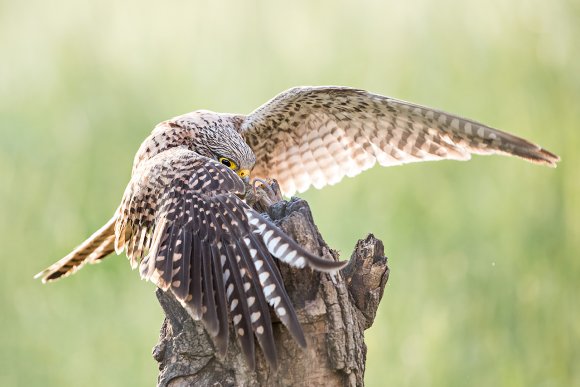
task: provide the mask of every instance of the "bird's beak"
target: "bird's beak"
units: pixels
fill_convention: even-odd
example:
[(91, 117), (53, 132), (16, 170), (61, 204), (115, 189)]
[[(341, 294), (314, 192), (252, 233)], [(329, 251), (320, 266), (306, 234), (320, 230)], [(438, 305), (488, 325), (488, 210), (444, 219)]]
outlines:
[(250, 172), (248, 169), (244, 169), (242, 170), (238, 170), (237, 173), (240, 177), (245, 183), (249, 184), (250, 180)]

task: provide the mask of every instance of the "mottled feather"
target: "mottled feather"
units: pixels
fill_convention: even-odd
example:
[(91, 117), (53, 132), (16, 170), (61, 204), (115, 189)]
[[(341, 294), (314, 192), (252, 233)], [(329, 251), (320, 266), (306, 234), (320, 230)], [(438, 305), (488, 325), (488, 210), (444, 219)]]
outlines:
[(257, 156), (253, 173), (254, 177), (277, 179), (285, 195), (306, 191), (311, 185), (317, 188), (338, 183), (345, 176), (354, 176), (378, 163), (385, 167), (413, 162), (448, 159), (467, 160), (471, 154), (500, 154), (516, 156), (535, 163), (554, 166), (559, 159), (556, 155), (528, 141), (477, 122), (437, 110), (356, 89), (341, 87), (298, 87), (283, 92), (244, 118), (238, 129)]
[[(133, 182), (128, 187), (118, 213), (116, 249), (125, 249), (131, 261), (140, 265), (142, 277), (151, 280), (164, 290), (171, 291), (195, 319), (200, 319), (222, 353), (227, 339), (227, 325), (224, 319), (224, 311), (229, 309), (235, 332), (250, 367), (254, 364), (254, 333), (271, 364), (277, 364), (268, 307), (268, 302), (301, 345), (305, 344), (303, 334), (272, 257), (276, 257), (289, 264), (299, 267), (310, 266), (321, 271), (336, 271), (345, 263), (322, 259), (304, 250), (270, 222), (248, 206), (239, 196), (245, 192), (245, 185), (232, 170), (213, 160), (183, 148), (175, 148), (155, 155), (135, 170)], [(158, 241), (158, 246), (146, 245), (147, 257), (134, 257), (133, 241), (142, 234), (132, 225), (139, 223), (145, 207), (154, 214), (155, 223), (145, 225), (157, 234), (150, 242)], [(284, 250), (275, 247), (272, 238), (284, 244)], [(254, 261), (257, 255), (260, 261), (258, 267)], [(218, 277), (216, 267), (218, 260), (220, 265)]]

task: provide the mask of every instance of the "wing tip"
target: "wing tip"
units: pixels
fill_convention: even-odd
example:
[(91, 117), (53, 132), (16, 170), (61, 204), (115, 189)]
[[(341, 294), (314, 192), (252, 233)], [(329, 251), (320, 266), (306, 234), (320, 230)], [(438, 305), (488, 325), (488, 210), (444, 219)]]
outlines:
[(342, 261), (337, 261), (315, 256), (310, 254), (307, 258), (308, 266), (318, 271), (329, 273), (333, 273), (338, 271), (342, 269), (347, 266), (349, 262), (348, 260)]
[(44, 284), (54, 282), (62, 278), (69, 276), (74, 273), (78, 270), (78, 266), (68, 270), (64, 271), (58, 270), (62, 267), (54, 268), (51, 266), (38, 273), (33, 276), (33, 279), (41, 279), (41, 283)]
[(541, 155), (541, 159), (539, 162), (543, 164), (552, 168), (556, 168), (557, 167), (557, 163), (561, 161), (561, 158), (557, 155), (545, 149), (541, 148), (539, 150), (539, 154)]
[(516, 156), (526, 160), (535, 164), (542, 165), (552, 168), (557, 168), (557, 163), (561, 161), (561, 158), (557, 155), (545, 149), (538, 146), (534, 146), (533, 148), (518, 148), (514, 149), (512, 153)]
[(44, 284), (48, 282), (49, 281), (48, 278), (47, 273), (48, 275), (49, 271), (50, 270), (46, 269), (34, 275), (33, 278), (34, 280), (39, 279), (41, 279), (41, 282)]

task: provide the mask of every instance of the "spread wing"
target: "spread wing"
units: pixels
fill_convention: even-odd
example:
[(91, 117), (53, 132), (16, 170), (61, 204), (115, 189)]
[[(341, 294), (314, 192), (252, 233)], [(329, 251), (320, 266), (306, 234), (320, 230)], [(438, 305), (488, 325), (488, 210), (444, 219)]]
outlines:
[(309, 266), (320, 271), (334, 271), (344, 266), (344, 262), (336, 262), (320, 258), (308, 253), (270, 222), (248, 206), (238, 195), (245, 191), (244, 184), (233, 171), (221, 164), (183, 148), (174, 148), (157, 155), (142, 164), (134, 172), (117, 213), (115, 249), (119, 253), (125, 249), (133, 268), (139, 267), (142, 278), (150, 280), (163, 290), (172, 292), (180, 302), (195, 319), (202, 320), (221, 354), (225, 356), (228, 340), (228, 314), (231, 314), (235, 333), (249, 364), (254, 367), (254, 334), (270, 363), (276, 365), (276, 355), (268, 305), (272, 307), (300, 345), (305, 345), (304, 336), (272, 256), (296, 267)]
[(304, 191), (312, 185), (317, 188), (337, 183), (345, 176), (353, 176), (371, 167), (377, 162), (383, 166), (399, 165), (412, 162), (447, 159), (466, 160), (473, 154), (500, 154), (516, 156), (538, 164), (555, 166), (559, 157), (526, 140), (470, 120), (425, 107), (356, 89), (340, 87), (297, 87), (281, 93), (246, 117), (239, 130), (256, 155), (257, 161), (252, 175), (256, 177), (277, 179), (286, 195)]

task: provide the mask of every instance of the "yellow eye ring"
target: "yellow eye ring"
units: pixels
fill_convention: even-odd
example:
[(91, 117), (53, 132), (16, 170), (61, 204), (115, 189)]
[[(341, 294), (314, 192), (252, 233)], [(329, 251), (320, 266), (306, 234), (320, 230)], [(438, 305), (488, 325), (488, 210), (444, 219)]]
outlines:
[(232, 160), (225, 157), (219, 157), (218, 160), (221, 163), (233, 170), (237, 170), (237, 164), (233, 161)]

